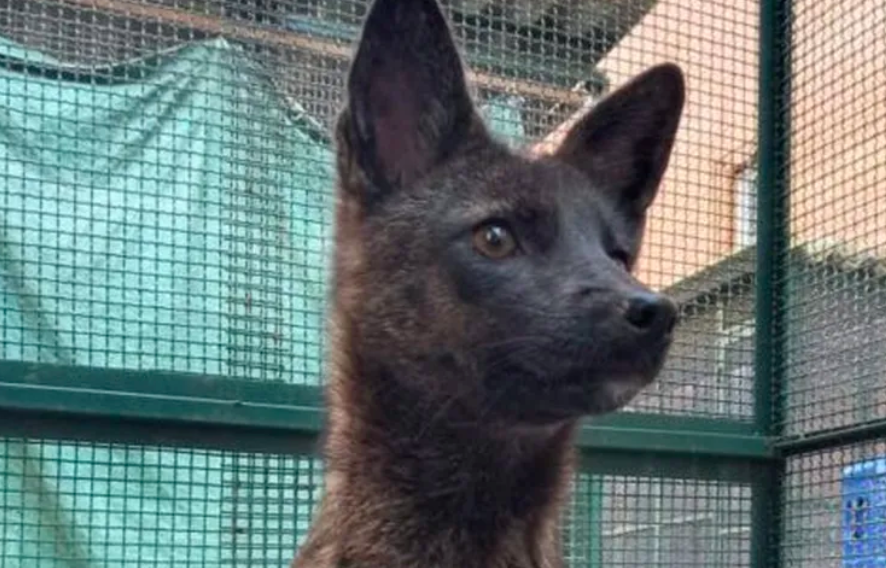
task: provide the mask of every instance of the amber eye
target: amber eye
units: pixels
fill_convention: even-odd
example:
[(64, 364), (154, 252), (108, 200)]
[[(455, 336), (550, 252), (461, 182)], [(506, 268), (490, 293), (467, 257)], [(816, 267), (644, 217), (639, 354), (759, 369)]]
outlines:
[(474, 248), (481, 254), (492, 259), (502, 259), (511, 255), (517, 251), (517, 245), (514, 236), (504, 223), (498, 222), (490, 222), (481, 225), (474, 230), (473, 237)]

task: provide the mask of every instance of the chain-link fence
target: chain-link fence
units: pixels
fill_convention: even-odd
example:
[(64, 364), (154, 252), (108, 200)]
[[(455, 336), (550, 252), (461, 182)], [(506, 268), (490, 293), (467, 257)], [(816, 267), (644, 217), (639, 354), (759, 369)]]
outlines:
[[(0, 12), (0, 434), (0, 565), (12, 568), (286, 566), (304, 535), (322, 488), (322, 466), (313, 445), (322, 421), (323, 331), (334, 178), (330, 125), (339, 108), (349, 57), (368, 4), (365, 0), (2, 0)], [(638, 277), (679, 300), (682, 314), (677, 341), (661, 378), (623, 412), (588, 423), (580, 435), (581, 463), (563, 533), (571, 566), (886, 567), (886, 268), (886, 5), (879, 0), (709, 0), (450, 0), (442, 2), (467, 61), (478, 106), (498, 136), (516, 145), (555, 142), (565, 123), (634, 75), (663, 60), (679, 63), (686, 74), (687, 102), (676, 147), (649, 223)]]

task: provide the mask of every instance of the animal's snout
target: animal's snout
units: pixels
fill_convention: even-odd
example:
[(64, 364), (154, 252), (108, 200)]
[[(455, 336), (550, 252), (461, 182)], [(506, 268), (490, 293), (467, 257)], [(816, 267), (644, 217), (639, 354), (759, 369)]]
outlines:
[(662, 334), (668, 334), (673, 330), (677, 322), (677, 308), (673, 301), (664, 296), (650, 292), (641, 292), (633, 295), (628, 299), (627, 308), (625, 312), (625, 318), (632, 326), (645, 333)]

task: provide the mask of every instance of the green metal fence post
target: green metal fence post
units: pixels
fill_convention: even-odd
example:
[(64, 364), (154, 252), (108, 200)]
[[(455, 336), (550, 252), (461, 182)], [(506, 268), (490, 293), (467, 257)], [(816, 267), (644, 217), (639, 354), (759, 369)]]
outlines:
[[(760, 30), (758, 132), (758, 201), (756, 281), (755, 423), (760, 434), (774, 440), (779, 436), (783, 419), (782, 411), (785, 327), (785, 275), (789, 238), (788, 194), (789, 182), (789, 124), (790, 94), (791, 0), (762, 0), (760, 6)], [(784, 461), (773, 461), (753, 484), (752, 515), (751, 565), (755, 568), (776, 568), (782, 564), (779, 544), (783, 532), (780, 526)]]

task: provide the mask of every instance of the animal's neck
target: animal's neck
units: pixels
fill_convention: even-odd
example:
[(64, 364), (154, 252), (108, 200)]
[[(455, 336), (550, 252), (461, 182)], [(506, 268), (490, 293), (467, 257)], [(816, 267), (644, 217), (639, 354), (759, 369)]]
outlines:
[(404, 381), (379, 365), (351, 362), (330, 386), (330, 423), (328, 427), (326, 497), (303, 556), (327, 557), (335, 562), (302, 562), (298, 566), (366, 566), (514, 568), (560, 566), (558, 525), (559, 507), (571, 474), (572, 424), (543, 431), (511, 432), (496, 431), (453, 407), (449, 410), (415, 392), (403, 392)]

